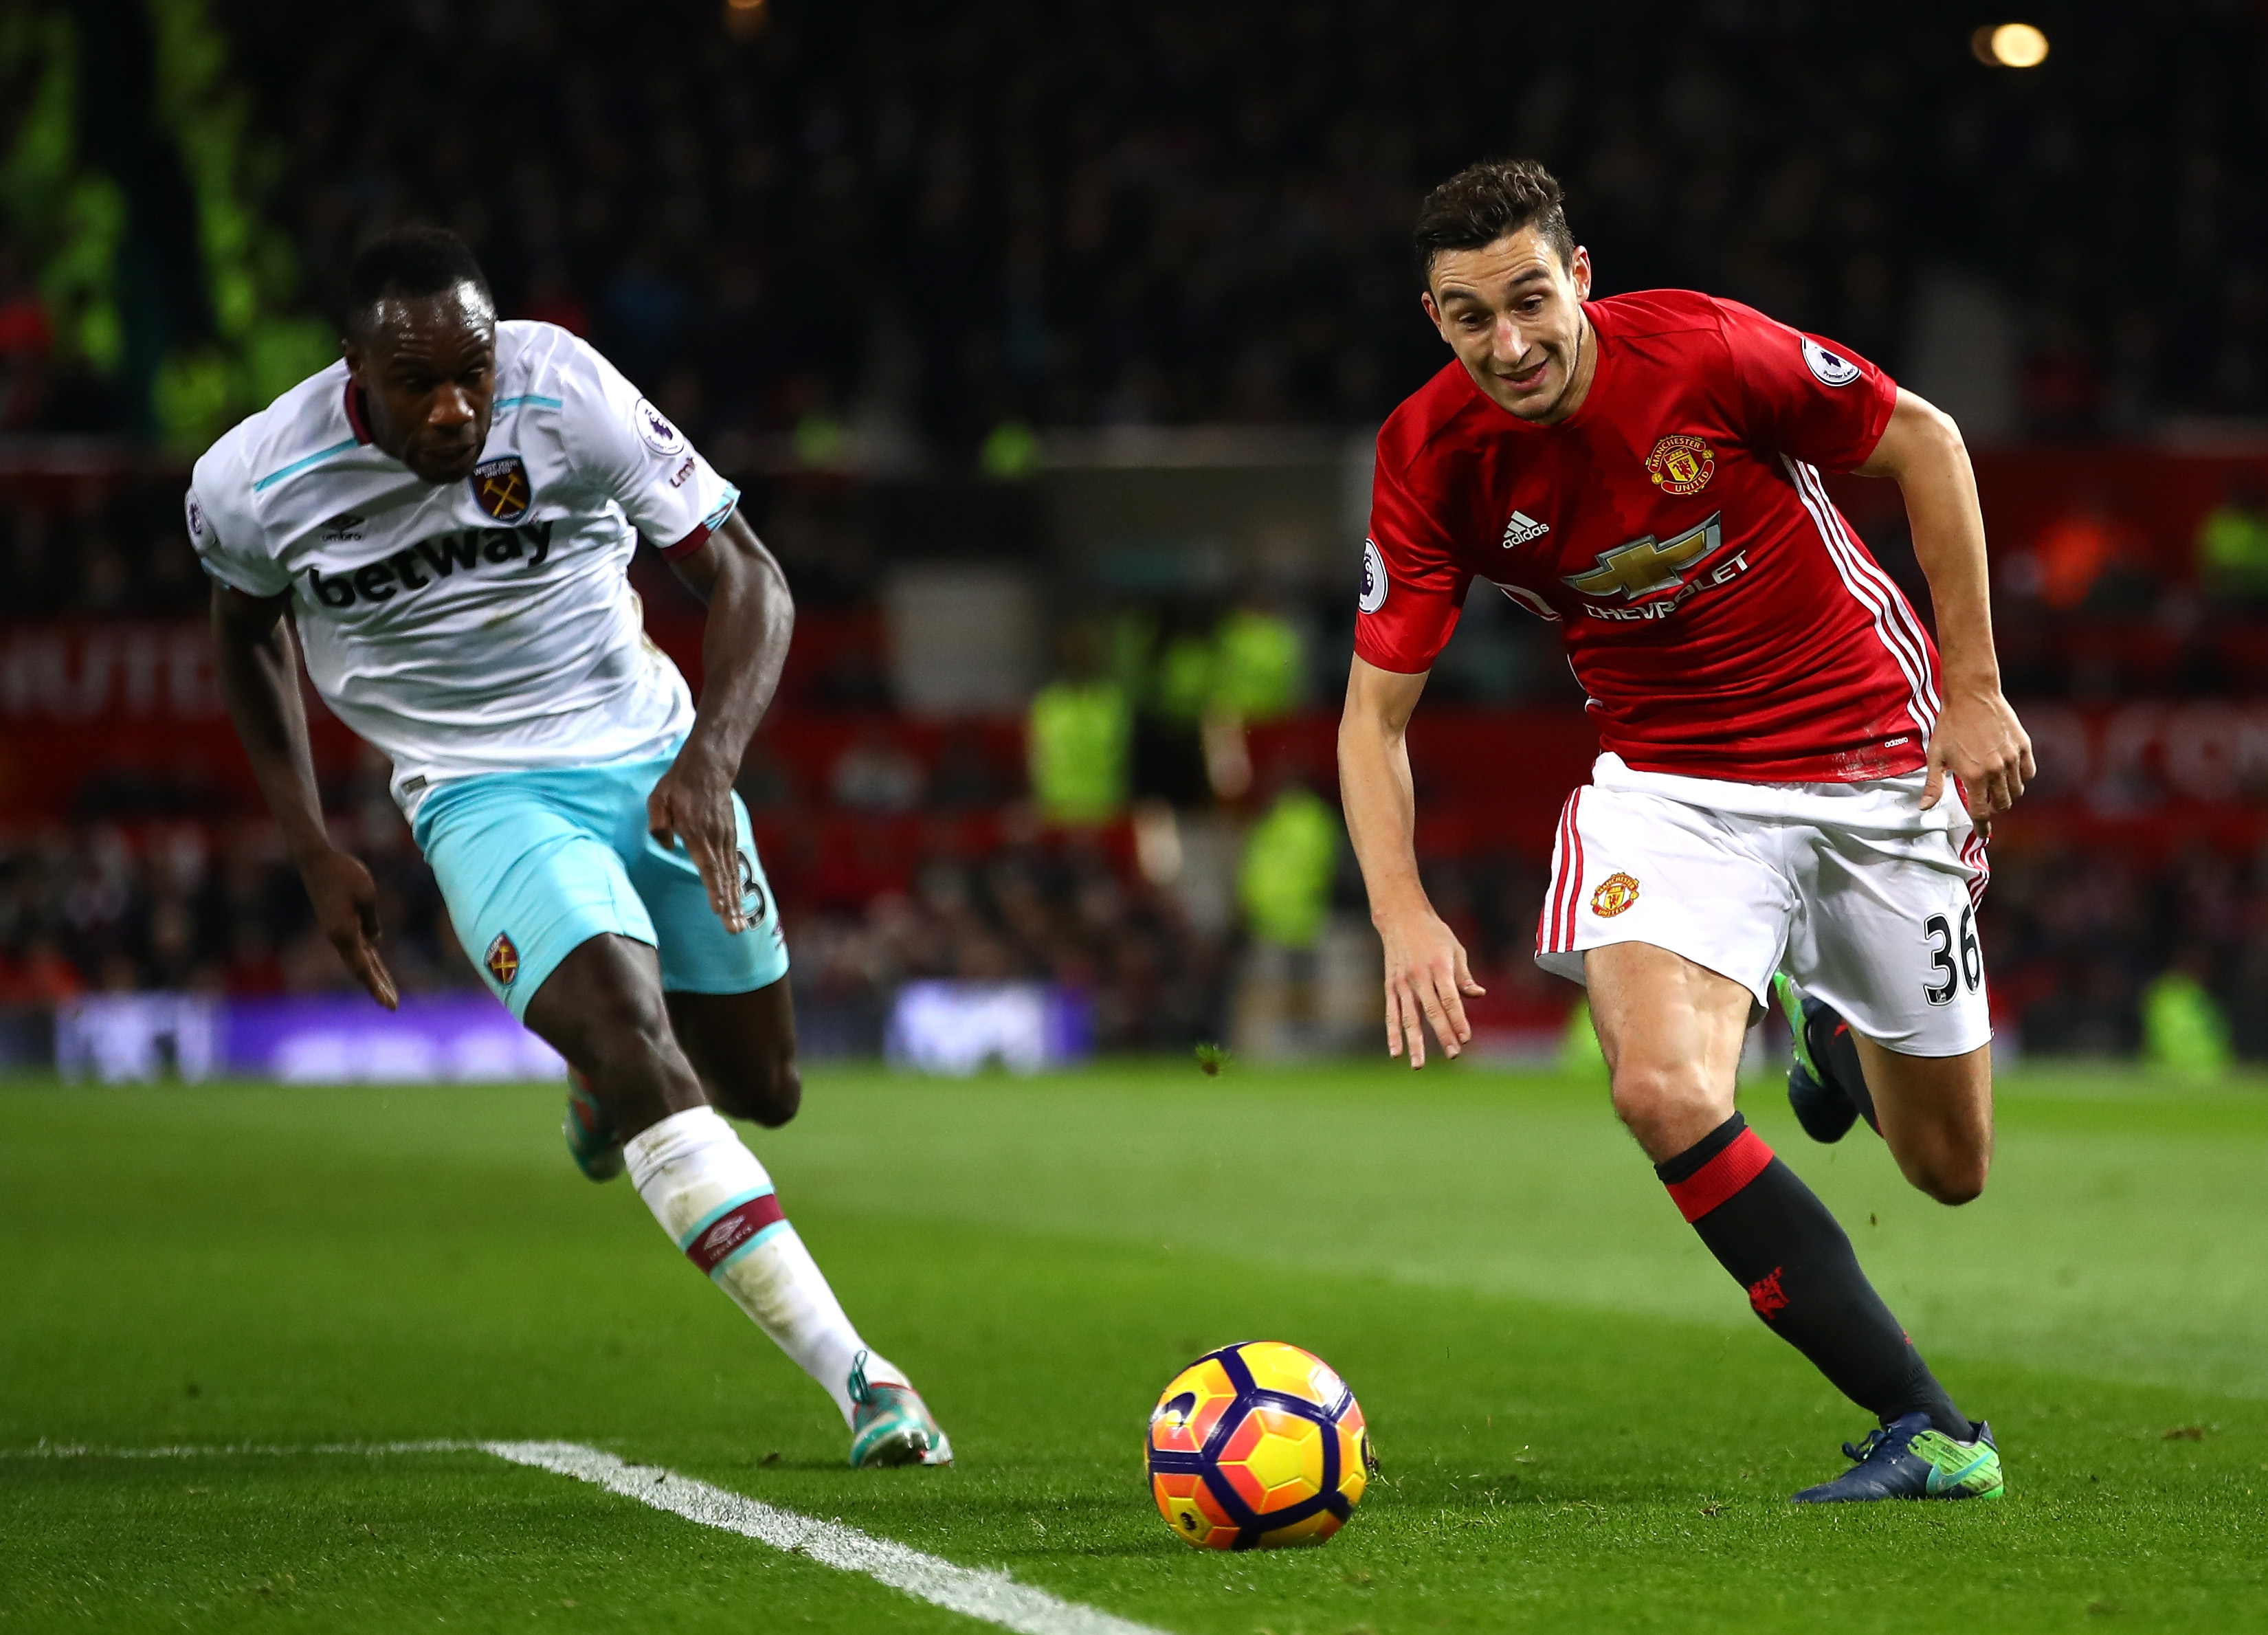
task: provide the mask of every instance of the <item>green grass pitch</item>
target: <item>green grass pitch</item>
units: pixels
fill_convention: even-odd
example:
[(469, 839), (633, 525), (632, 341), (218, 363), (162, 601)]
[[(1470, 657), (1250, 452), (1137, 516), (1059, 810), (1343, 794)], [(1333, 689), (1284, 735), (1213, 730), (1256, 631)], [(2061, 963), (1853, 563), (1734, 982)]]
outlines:
[[(1876, 1279), (1965, 1408), (1994, 1420), (2011, 1473), (2005, 1502), (1798, 1512), (1784, 1496), (1834, 1471), (1865, 1421), (1754, 1320), (1613, 1123), (1600, 1084), (1471, 1069), (1237, 1065), (1211, 1080), (1187, 1064), (947, 1084), (821, 1065), (795, 1126), (752, 1135), (795, 1219), (870, 1338), (911, 1369), (955, 1440), (956, 1469), (852, 1473), (825, 1399), (669, 1248), (626, 1184), (581, 1182), (560, 1150), (558, 1088), (0, 1088), (0, 1630), (974, 1630), (983, 1627), (861, 1579), (475, 1452), (23, 1457), (33, 1446), (307, 1445), (453, 1438), (572, 1439), (888, 1538), (1171, 1631), (2173, 1630), (2268, 1626), (2268, 1087), (2187, 1088), (2134, 1077), (2028, 1071), (2004, 1082), (1995, 1184), (1978, 1204), (1948, 1212), (1910, 1190), (1863, 1128), (1836, 1150), (1804, 1142), (1771, 1085), (1743, 1096), (1749, 1116), (1849, 1225)], [(1201, 1349), (1243, 1337), (1293, 1339), (1343, 1370), (1375, 1427), (1386, 1475), (1344, 1533), (1323, 1550), (1228, 1557), (1185, 1549), (1151, 1509), (1139, 1465), (1142, 1422), (1164, 1381)]]

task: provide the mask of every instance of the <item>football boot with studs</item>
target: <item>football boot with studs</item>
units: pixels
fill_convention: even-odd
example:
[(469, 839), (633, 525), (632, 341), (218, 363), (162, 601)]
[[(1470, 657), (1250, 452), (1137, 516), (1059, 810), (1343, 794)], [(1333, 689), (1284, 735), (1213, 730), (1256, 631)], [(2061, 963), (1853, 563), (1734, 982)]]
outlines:
[(854, 1407), (850, 1464), (855, 1468), (911, 1465), (949, 1466), (954, 1459), (949, 1441), (918, 1395), (909, 1384), (868, 1382), (865, 1369), (868, 1353), (861, 1350), (853, 1363), (847, 1384)]
[(1854, 1465), (1839, 1477), (1791, 1496), (1795, 1503), (1868, 1502), (1887, 1499), (1999, 1499), (2005, 1491), (2002, 1464), (1988, 1423), (1973, 1422), (1967, 1440), (1935, 1430), (1926, 1414), (1915, 1411), (1872, 1432), (1858, 1445), (1845, 1443), (1843, 1451)]
[(1772, 990), (1792, 1032), (1792, 1059), (1788, 1075), (1788, 1100), (1800, 1124), (1810, 1138), (1823, 1144), (1838, 1143), (1862, 1115), (1878, 1131), (1872, 1098), (1862, 1082), (1853, 1088), (1845, 1082), (1849, 1073), (1837, 1072), (1820, 1049), (1837, 1030), (1847, 1031), (1847, 1023), (1822, 1001), (1805, 994), (1785, 973), (1775, 973)]

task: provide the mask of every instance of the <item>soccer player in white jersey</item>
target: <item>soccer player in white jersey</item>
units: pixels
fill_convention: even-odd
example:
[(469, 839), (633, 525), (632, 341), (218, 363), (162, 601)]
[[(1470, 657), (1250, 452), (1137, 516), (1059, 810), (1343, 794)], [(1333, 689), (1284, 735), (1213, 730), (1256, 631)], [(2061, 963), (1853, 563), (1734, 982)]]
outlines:
[[(570, 333), (541, 322), (498, 322), (482, 273), (467, 246), (439, 229), (405, 229), (372, 243), (350, 269), (344, 357), (223, 436), (195, 468), (188, 528), (209, 576), (220, 676), (232, 716), (328, 936), (379, 1005), (398, 1002), (380, 953), (372, 876), (329, 838), (311, 769), (295, 645), (326, 704), (394, 762), (392, 790), (437, 876), (460, 939), (498, 998), (571, 1064), (570, 1146), (585, 1172), (601, 1181), (623, 1168), (671, 1240), (830, 1394), (851, 1429), (853, 1465), (950, 1462), (949, 1443), (901, 1370), (865, 1344), (781, 1208), (768, 1175), (718, 1111), (772, 1127), (793, 1116), (801, 1098), (784, 939), (733, 777), (777, 686), (792, 626), (792, 604), (779, 566), (737, 510), (738, 494), (604, 357)], [(701, 700), (645, 636), (625, 571), (642, 533), (708, 607)]]

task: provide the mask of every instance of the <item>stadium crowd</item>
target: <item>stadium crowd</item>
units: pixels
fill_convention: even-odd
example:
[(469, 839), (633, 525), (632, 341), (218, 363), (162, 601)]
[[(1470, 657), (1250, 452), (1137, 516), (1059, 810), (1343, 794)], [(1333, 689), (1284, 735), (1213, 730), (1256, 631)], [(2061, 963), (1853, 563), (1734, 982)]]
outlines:
[[(951, 853), (921, 858), (906, 889), (882, 889), (858, 906), (814, 906), (812, 894), (771, 859), (792, 954), (792, 976), (806, 1052), (816, 1055), (876, 1054), (896, 987), (913, 977), (1050, 981), (1088, 1001), (1097, 1046), (1110, 1050), (1176, 1049), (1225, 1035), (1232, 940), (1194, 924), (1182, 903), (1092, 849), (1010, 845), (978, 860)], [(244, 997), (352, 990), (355, 984), (314, 923), (298, 877), (264, 819), (49, 825), (0, 831), (0, 1011), (42, 1009), (91, 991), (171, 991)], [(389, 967), (406, 993), (474, 986), (477, 977), (454, 937), (434, 882), (379, 784), (374, 797), (333, 816), (334, 829), (373, 870)]]
[[(1240, 942), (1238, 929), (1145, 882), (1124, 849), (1042, 832), (1020, 756), (972, 730), (947, 729), (925, 760), (892, 740), (887, 664), (854, 647), (824, 657), (825, 631), (872, 620), (872, 583), (843, 570), (886, 549), (846, 521), (821, 521), (792, 485), (755, 479), (749, 499), (812, 611), (782, 718), (820, 723), (836, 748), (799, 772), (759, 742), (742, 779), (795, 946), (794, 984), (815, 1050), (873, 1050), (896, 985), (909, 977), (1033, 978), (1075, 987), (1093, 1001), (1097, 1042), (1106, 1049), (1160, 1049), (1225, 1035)], [(339, 987), (346, 982), (266, 823), (230, 815), (232, 806), (125, 780), (89, 784), (70, 822), (0, 825), (0, 1007), (33, 1005), (92, 990), (165, 986), (248, 994)], [(2126, 1055), (2139, 1047), (2153, 984), (2178, 971), (2214, 997), (2244, 1055), (2268, 1053), (2268, 859), (2177, 839), (2162, 857), (2122, 845), (2003, 844), (1983, 922), (2001, 1010), (2030, 1050)], [(2000, 550), (2002, 645), (2017, 696), (2036, 711), (2094, 699), (2258, 696), (2268, 680), (2257, 566), (2268, 530), (2257, 499), (2240, 490), (2205, 516), (2187, 571), (2160, 578), (2154, 557), (2119, 546), (2132, 522), (2083, 510)], [(179, 534), (171, 477), (0, 504), (0, 597), (11, 614), (64, 627), (195, 617), (206, 590)], [(395, 972), (410, 991), (475, 981), (374, 763), (363, 763), (325, 791), (337, 822), (378, 873)], [(1494, 981), (1524, 994), (1542, 860), (1483, 846), (1425, 864), (1434, 896)], [(1440, 701), (1495, 703), (1557, 697), (1538, 680), (1559, 673), (1541, 626), (1483, 601), (1443, 661)], [(1167, 780), (1138, 765), (1134, 791), (1204, 805), (1167, 755)], [(1865, 524), (1892, 571), (1914, 578), (1893, 520)], [(1166, 642), (1126, 684), (1136, 697), (1160, 691)], [(2040, 798), (2088, 796), (2051, 766)], [(1202, 635), (1203, 620), (1184, 608), (1160, 628)], [(639, 577), (652, 603), (670, 593), (650, 563)], [(1337, 882), (1338, 908), (1360, 909), (1351, 877)], [(1337, 606), (1315, 620), (1336, 652)], [(0, 699), (12, 707), (21, 678), (7, 671)], [(2135, 798), (2106, 785), (2095, 805)]]
[[(968, 454), (1003, 423), (1373, 422), (1439, 363), (1413, 299), (1406, 230), (1421, 189), (1476, 154), (1518, 150), (1555, 167), (1609, 290), (1672, 284), (1722, 291), (1902, 367), (1928, 279), (1945, 270), (1986, 283), (2016, 313), (2024, 424), (2039, 435), (2132, 430), (2173, 416), (2268, 413), (2268, 193), (2249, 157), (2263, 142), (2258, 11), (2228, 0), (2062, 12), (2048, 66), (2026, 75), (1982, 67), (1941, 9), (1798, 8), (1739, 0), (1535, 11), (1464, 1), (1416, 10), (1376, 0), (1282, 8), (905, 0), (847, 9), (788, 0), (379, 4), (220, 0), (217, 7), (278, 167), (262, 207), (291, 230), (310, 304), (328, 312), (355, 245), (401, 219), (440, 219), (476, 245), (509, 311), (584, 330), (704, 439), (805, 431), (806, 450), (857, 424), (892, 445)], [(2151, 272), (2099, 317), (2100, 244), (2149, 245)], [(33, 313), (0, 324), (0, 375), (22, 376), (44, 341)], [(1528, 64), (1504, 94), (1461, 94), (1460, 63)], [(27, 269), (0, 263), (0, 313), (21, 306)], [(37, 420), (37, 391), (0, 392), (15, 424)]]
[[(217, 3), (278, 169), (264, 206), (291, 232), (310, 302), (330, 306), (355, 245), (398, 220), (440, 219), (475, 242), (505, 309), (590, 335), (740, 478), (806, 609), (879, 628), (874, 587), (897, 542), (842, 498), (852, 482), (780, 475), (857, 446), (864, 464), (1015, 468), (1013, 429), (1152, 423), (1372, 423), (1440, 357), (1412, 302), (1405, 230), (1423, 185), (1480, 151), (1528, 151), (1560, 168), (1608, 288), (1677, 283), (1723, 291), (1902, 367), (1928, 281), (1947, 269), (2021, 297), (2021, 431), (2045, 441), (2133, 432), (2183, 417), (2268, 415), (2268, 192), (2244, 158), (2262, 137), (2257, 15), (2210, 0), (2058, 23), (2053, 71), (2012, 78), (1962, 55), (1936, 17), (1633, 4), (1610, 31), (1581, 16), (1454, 4), (1418, 15), (1371, 0), (1269, 13), (1187, 4), (1037, 9), (1021, 0), (827, 9), (782, 0), (730, 9), (679, 0), (629, 12), (598, 4), (284, 7), (273, 0)], [(954, 740), (919, 767), (860, 726), (895, 703), (874, 642), (831, 646), (782, 708), (843, 722), (841, 754), (799, 783), (758, 751), (744, 781), (786, 913), (806, 1030), (817, 1049), (872, 1049), (894, 986), (912, 976), (1029, 976), (1086, 991), (1104, 1049), (1151, 1048), (1224, 1035), (1239, 932), (1145, 880), (1123, 848), (1040, 835), (1021, 777)], [(257, 994), (343, 983), (268, 826), (163, 791), (94, 784), (68, 821), (0, 826), (0, 1008), (136, 985)], [(2268, 506), (2242, 482), (2169, 545), (2138, 499), (2076, 485), (2057, 514), (1995, 535), (2003, 652), (2018, 702), (2260, 696), (2268, 684)], [(2268, 1057), (2268, 858), (2176, 842), (2167, 854), (2058, 843), (2003, 849), (1984, 922), (2001, 1005), (2031, 1049), (2129, 1052), (2169, 972), (2216, 996), (2246, 1054)], [(0, 508), (0, 616), (16, 627), (196, 618), (206, 591), (180, 535), (178, 472), (118, 482), (11, 486)], [(395, 973), (411, 991), (474, 981), (408, 835), (366, 766), (325, 792), (379, 876)], [(104, 430), (103, 396), (70, 374), (18, 247), (0, 242), (0, 431)], [(1565, 703), (1566, 673), (1542, 628), (1484, 598), (1440, 667), (1438, 703)], [(1485, 851), (1426, 862), (1434, 895), (1487, 969), (1522, 970), (1542, 880), (1537, 859)], [(2104, 328), (2090, 316), (2088, 247), (2110, 225), (2160, 248), (2154, 275)], [(1511, 101), (1415, 93), (1450, 63), (1491, 52), (1548, 65)], [(890, 866), (848, 890), (796, 836), (889, 827)], [(1141, 610), (1171, 640), (1206, 641), (1221, 608), (1184, 595)], [(1887, 565), (1923, 599), (1896, 509), (1858, 519)], [(1336, 586), (1299, 616), (1333, 667), (1349, 614)], [(1192, 753), (1154, 793), (1204, 804)], [(1679, 41), (1633, 62), (1616, 43), (1632, 28)], [(983, 849), (940, 839), (973, 813), (994, 825)]]
[[(1098, 1046), (1111, 1050), (1174, 1049), (1226, 1035), (1235, 938), (1197, 924), (1173, 893), (1153, 889), (1098, 848), (1024, 843), (977, 858), (940, 850), (918, 859), (905, 888), (880, 890), (860, 905), (823, 902), (774, 860), (794, 961), (792, 976), (806, 1046), (816, 1054), (871, 1053), (879, 1048), (892, 993), (908, 977), (1028, 978), (1061, 983), (1091, 1000)], [(45, 826), (0, 833), (0, 1009), (48, 1005), (91, 991), (160, 989), (244, 995), (345, 990), (352, 983), (313, 923), (301, 887), (264, 821)], [(2000, 855), (1982, 921), (1999, 1016), (2027, 1052), (2124, 1057), (2140, 1048), (2147, 993), (2169, 971), (2193, 979), (2216, 999), (2241, 1056), (2268, 1058), (2268, 860), (2193, 844), (2160, 858), (2058, 845)], [(390, 966), (408, 992), (469, 985), (475, 980), (406, 830), (374, 783), (361, 803), (334, 819), (377, 876)], [(1496, 853), (1425, 864), (1427, 887), (1489, 983), (1558, 990), (1527, 969), (1544, 875), (1536, 860)]]

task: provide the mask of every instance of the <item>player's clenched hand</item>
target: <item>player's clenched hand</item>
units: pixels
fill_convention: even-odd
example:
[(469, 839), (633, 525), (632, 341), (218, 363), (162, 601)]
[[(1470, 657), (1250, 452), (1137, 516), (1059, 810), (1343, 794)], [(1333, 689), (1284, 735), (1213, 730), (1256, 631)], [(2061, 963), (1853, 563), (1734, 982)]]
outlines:
[(1485, 992), (1470, 974), (1466, 951), (1444, 922), (1428, 908), (1379, 922), (1385, 954), (1385, 1018), (1389, 1056), (1406, 1054), (1413, 1071), (1425, 1065), (1425, 1023), (1430, 1021), (1447, 1056), (1455, 1057), (1472, 1035), (1462, 998)]
[(389, 1011), (399, 1008), (397, 989), (377, 948), (382, 933), (377, 910), (375, 882), (364, 864), (343, 851), (330, 850), (301, 865), (301, 873), (319, 923), (347, 967), (376, 1001)]
[(737, 935), (747, 929), (739, 857), (737, 828), (732, 801), (733, 769), (702, 753), (689, 741), (650, 794), (648, 805), (649, 831), (665, 846), (681, 840), (699, 872), (712, 908), (728, 932)]
[(1930, 810), (1940, 801), (1948, 771), (1961, 779), (1971, 805), (1971, 818), (1981, 826), (2012, 807), (2036, 771), (2030, 740), (1997, 686), (1964, 688), (1948, 687), (1946, 701), (1927, 748), (1927, 777), (1921, 807)]

